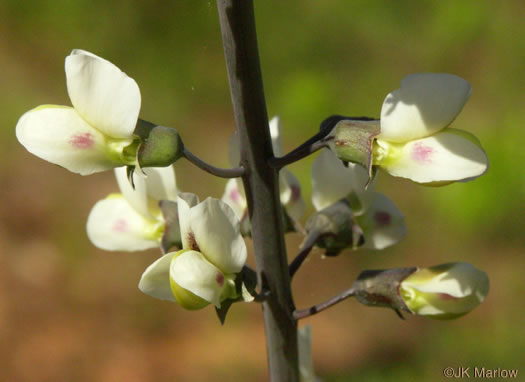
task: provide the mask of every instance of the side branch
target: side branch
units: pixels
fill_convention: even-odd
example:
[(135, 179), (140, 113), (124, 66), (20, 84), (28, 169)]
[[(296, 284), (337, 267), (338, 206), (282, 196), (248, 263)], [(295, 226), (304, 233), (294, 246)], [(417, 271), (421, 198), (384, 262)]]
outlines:
[(321, 234), (320, 230), (315, 230), (310, 232), (303, 243), (299, 252), (292, 262), (290, 263), (289, 268), (289, 274), (291, 279), (294, 275), (308, 256)]
[(295, 310), (293, 315), (296, 320), (302, 319), (316, 314), (344, 300), (355, 295), (355, 291), (353, 287), (348, 289), (326, 301), (315, 305), (309, 308), (300, 310)]
[(361, 116), (357, 117), (333, 115), (321, 122), (320, 131), (283, 157), (273, 158), (269, 159), (269, 165), (274, 168), (279, 169), (287, 165), (295, 162), (327, 146), (327, 142), (333, 138), (329, 135), (338, 123), (343, 120), (368, 121), (376, 120), (374, 118)]
[(192, 163), (203, 170), (213, 175), (223, 178), (235, 178), (243, 176), (246, 170), (242, 167), (227, 169), (218, 168), (202, 160), (189, 151), (186, 147), (184, 147), (183, 156)]
[(291, 152), (286, 155), (282, 157), (274, 157), (269, 160), (269, 165), (274, 168), (279, 169), (287, 165), (298, 161), (319, 150), (327, 146), (327, 141), (333, 138), (331, 137), (327, 137), (323, 139), (310, 144), (304, 144), (300, 146)]

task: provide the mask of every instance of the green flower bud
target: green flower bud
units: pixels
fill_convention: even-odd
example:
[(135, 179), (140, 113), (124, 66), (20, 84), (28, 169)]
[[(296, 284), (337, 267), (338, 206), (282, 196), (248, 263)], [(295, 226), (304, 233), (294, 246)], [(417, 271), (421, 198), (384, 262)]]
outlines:
[(176, 129), (157, 125), (139, 119), (135, 130), (134, 134), (140, 137), (140, 143), (136, 150), (139, 165), (142, 167), (165, 167), (171, 165), (183, 155), (184, 147), (183, 143)]
[(305, 227), (307, 234), (318, 234), (319, 238), (317, 240), (316, 245), (326, 249), (326, 256), (335, 256), (344, 249), (348, 247), (356, 248), (364, 243), (364, 238), (362, 229), (354, 222), (352, 211), (347, 200), (343, 199), (338, 202), (331, 205), (313, 214), (307, 222)]
[(334, 135), (333, 146), (332, 148), (335, 152), (338, 158), (345, 162), (349, 162), (359, 164), (367, 169), (370, 177), (372, 176), (372, 156), (373, 154), (372, 150), (374, 139), (380, 132), (380, 120), (365, 121), (357, 120), (342, 120), (336, 124), (334, 131), (330, 134)]

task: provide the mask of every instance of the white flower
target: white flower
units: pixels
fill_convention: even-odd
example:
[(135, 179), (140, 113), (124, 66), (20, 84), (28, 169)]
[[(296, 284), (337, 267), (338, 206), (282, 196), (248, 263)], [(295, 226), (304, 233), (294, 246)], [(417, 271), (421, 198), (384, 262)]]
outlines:
[(245, 264), (247, 253), (246, 246), (240, 232), (240, 226), (239, 221), (230, 207), (219, 199), (207, 198), (204, 202), (194, 205), (190, 205), (184, 200), (179, 197), (177, 202), (183, 250), (166, 254), (149, 266), (142, 276), (139, 285), (141, 291), (156, 298), (178, 302), (183, 307), (189, 309), (199, 309), (211, 303), (218, 307), (225, 299), (238, 297), (235, 288), (235, 278)]
[(17, 138), (26, 149), (35, 155), (50, 162), (82, 175), (86, 175), (122, 166), (135, 164), (136, 147), (130, 146), (133, 142), (133, 134), (138, 118), (141, 102), (141, 96), (137, 83), (111, 63), (91, 53), (74, 49), (65, 61), (67, 89), (73, 107), (53, 105), (42, 105), (25, 113), (19, 120), (16, 129)]
[[(302, 199), (300, 184), (296, 177), (288, 169), (282, 168), (279, 174), (279, 180), (280, 200), (289, 216), (295, 221), (299, 221), (305, 212), (305, 203), (303, 197)], [(241, 179), (237, 178), (228, 181), (222, 199), (226, 203), (231, 206), (237, 216), (241, 221), (243, 225), (249, 225), (247, 218), (247, 203), (244, 190)], [(276, 116), (271, 119), (269, 124), (273, 150), (276, 157), (283, 156), (281, 133), (282, 129), (279, 117)], [(230, 141), (229, 150), (229, 158), (231, 166), (238, 166), (240, 159), (240, 144), (238, 134), (234, 133)]]
[(489, 280), (486, 273), (477, 269), (468, 263), (450, 263), (417, 270), (401, 282), (399, 291), (406, 305), (413, 313), (439, 319), (450, 319), (457, 318), (471, 311), (485, 299), (489, 290)]
[(402, 80), (400, 88), (388, 94), (385, 99), (381, 110), (380, 133), (376, 138), (373, 149), (373, 163), (395, 176), (407, 178), (419, 183), (439, 184), (470, 180), (485, 173), (488, 167), (488, 159), (477, 138), (465, 131), (448, 127), (460, 112), (471, 94), (471, 85), (460, 77), (449, 74), (419, 73), (409, 75)]
[(126, 168), (121, 167), (114, 170), (121, 193), (112, 194), (96, 203), (92, 209), (88, 218), (87, 227), (88, 236), (92, 243), (101, 249), (119, 251), (135, 251), (158, 247), (164, 231), (165, 223), (158, 204), (159, 200), (176, 200), (177, 196), (176, 181), (172, 166), (160, 168), (144, 168), (145, 176), (136, 170), (133, 174), (135, 188), (132, 187), (127, 177)]
[(343, 199), (348, 199), (355, 219), (363, 231), (365, 239), (364, 248), (375, 249), (382, 249), (398, 242), (406, 235), (407, 231), (402, 214), (395, 205), (386, 195), (374, 191), (374, 182), (365, 189), (365, 185), (368, 180), (368, 174), (362, 166), (351, 163), (346, 167), (330, 149), (323, 149), (314, 161), (311, 172), (312, 182), (312, 201), (317, 212)]

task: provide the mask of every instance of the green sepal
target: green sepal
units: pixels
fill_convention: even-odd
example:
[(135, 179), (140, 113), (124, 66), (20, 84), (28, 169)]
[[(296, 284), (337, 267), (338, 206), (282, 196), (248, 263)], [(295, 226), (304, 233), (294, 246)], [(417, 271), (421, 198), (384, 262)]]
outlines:
[(380, 120), (367, 121), (355, 120), (341, 120), (336, 125), (334, 131), (334, 149), (337, 156), (344, 162), (349, 162), (358, 164), (367, 169), (369, 176), (369, 184), (373, 176), (373, 145), (375, 137), (380, 133)]
[(398, 315), (402, 319), (401, 311), (412, 313), (405, 303), (400, 293), (400, 285), (402, 281), (417, 270), (419, 268), (413, 267), (407, 268), (397, 268), (385, 270), (367, 270), (360, 273), (357, 279), (352, 286), (356, 300), (365, 305), (370, 306), (387, 307), (393, 309)]
[(330, 256), (336, 256), (344, 249), (350, 247), (354, 249), (364, 244), (364, 236), (361, 227), (355, 222), (351, 208), (347, 199), (341, 199), (341, 200), (313, 214), (308, 220), (305, 227), (307, 235), (319, 233), (319, 237), (316, 243), (318, 247), (326, 249), (325, 255)]
[(137, 152), (137, 156), (138, 162), (141, 167), (166, 167), (174, 163), (183, 155), (184, 147), (183, 143), (176, 129), (157, 125), (143, 120), (139, 119), (136, 126), (134, 134), (141, 139)]
[[(215, 307), (215, 309), (221, 325), (224, 325), (226, 318), (228, 312), (232, 304), (238, 302), (242, 302), (251, 301), (247, 299), (246, 293), (249, 293), (252, 297), (256, 295), (255, 291), (257, 284), (257, 275), (255, 271), (245, 265), (237, 276), (235, 280), (235, 285), (236, 293), (237, 297), (233, 298), (229, 298), (221, 301), (221, 307), (219, 308)], [(245, 289), (243, 292), (243, 288)]]
[(126, 167), (126, 175), (129, 182), (132, 187), (133, 191), (135, 188), (134, 179), (133, 175), (135, 170), (135, 166), (134, 165), (130, 165)]

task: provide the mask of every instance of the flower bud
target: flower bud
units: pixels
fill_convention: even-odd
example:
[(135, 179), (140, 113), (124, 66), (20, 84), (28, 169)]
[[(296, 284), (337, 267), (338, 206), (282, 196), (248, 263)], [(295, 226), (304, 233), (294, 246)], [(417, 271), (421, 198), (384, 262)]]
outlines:
[(438, 319), (452, 319), (457, 318), (471, 311), (485, 299), (489, 290), (489, 280), (486, 273), (467, 263), (448, 263), (418, 270), (403, 280), (400, 285), (399, 292), (403, 300), (412, 313)]
[(333, 148), (338, 158), (345, 162), (349, 162), (359, 164), (366, 168), (371, 178), (372, 172), (372, 150), (374, 139), (380, 132), (380, 120), (374, 120), (366, 121), (358, 120), (342, 120), (337, 123), (333, 132), (334, 138)]
[(347, 200), (343, 199), (338, 202), (331, 205), (313, 214), (307, 222), (305, 228), (308, 235), (320, 234), (316, 244), (318, 246), (326, 249), (326, 256), (336, 256), (344, 249), (348, 247), (356, 248), (364, 243), (364, 238), (362, 229), (354, 222), (352, 211)]
[(356, 300), (365, 305), (371, 306), (388, 307), (394, 309), (398, 315), (402, 318), (400, 311), (405, 311), (410, 312), (404, 301), (399, 294), (400, 283), (411, 274), (418, 269), (414, 267), (409, 268), (399, 268), (383, 270), (368, 270), (361, 272), (357, 279), (352, 286)]
[(141, 138), (141, 142), (138, 148), (137, 154), (138, 162), (141, 167), (165, 167), (171, 165), (183, 155), (184, 146), (180, 137), (176, 129), (157, 125), (139, 119), (134, 134)]

